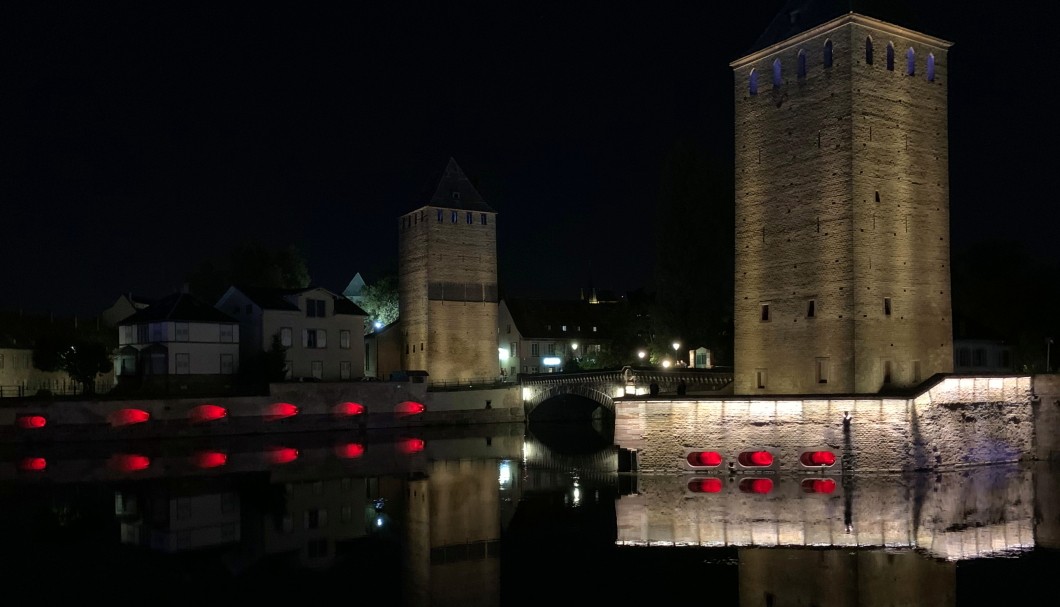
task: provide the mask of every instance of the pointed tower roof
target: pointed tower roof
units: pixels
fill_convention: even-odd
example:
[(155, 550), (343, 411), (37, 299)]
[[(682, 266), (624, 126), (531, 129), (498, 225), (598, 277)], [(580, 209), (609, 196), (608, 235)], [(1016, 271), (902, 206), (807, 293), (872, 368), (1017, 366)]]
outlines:
[(484, 200), (457, 164), (454, 158), (450, 157), (448, 163), (428, 204), (432, 206), (463, 210), (486, 212), (495, 212)]
[(919, 15), (910, 2), (891, 0), (788, 0), (766, 29), (746, 53), (751, 54), (769, 47), (846, 14), (855, 13), (927, 34), (925, 20)]

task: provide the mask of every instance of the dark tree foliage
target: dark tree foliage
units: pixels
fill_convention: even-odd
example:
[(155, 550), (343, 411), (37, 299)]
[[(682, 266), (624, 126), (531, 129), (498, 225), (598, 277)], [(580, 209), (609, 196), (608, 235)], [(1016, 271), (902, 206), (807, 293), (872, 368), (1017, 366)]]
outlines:
[(98, 375), (110, 372), (113, 368), (111, 357), (111, 349), (101, 341), (71, 333), (53, 333), (39, 337), (34, 344), (33, 355), (33, 363), (36, 368), (47, 372), (64, 371), (73, 379), (81, 384), (85, 394), (95, 393), (95, 381)]
[(234, 248), (227, 258), (218, 260), (204, 260), (188, 274), (186, 279), (191, 292), (208, 302), (216, 302), (230, 285), (252, 287), (287, 288), (303, 288), (310, 285), (310, 277), (304, 255), (296, 246), (271, 247), (258, 242), (248, 241)]
[(652, 314), (654, 352), (672, 351), (669, 344), (676, 339), (689, 349), (702, 346), (709, 348), (718, 364), (731, 365), (733, 344), (732, 316), (734, 280), (734, 190), (731, 164), (711, 154), (697, 143), (685, 140), (676, 144), (664, 162), (656, 229), (656, 291)]

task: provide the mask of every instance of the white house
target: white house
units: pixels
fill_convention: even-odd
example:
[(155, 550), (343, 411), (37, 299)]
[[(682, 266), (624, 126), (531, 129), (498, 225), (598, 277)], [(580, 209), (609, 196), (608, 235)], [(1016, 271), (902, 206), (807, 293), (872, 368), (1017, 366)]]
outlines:
[(320, 287), (296, 289), (256, 288), (231, 286), (217, 302), (217, 309), (236, 318), (242, 330), (242, 348), (245, 356), (257, 355), (271, 348), (274, 335), (279, 337), (280, 345), (286, 349), (286, 377), (291, 378), (312, 378), (323, 381), (347, 381), (363, 377), (365, 362), (364, 323), (367, 313), (347, 298)]
[(595, 359), (611, 344), (611, 323), (608, 316), (611, 304), (601, 304), (578, 300), (540, 300), (508, 298), (500, 301), (498, 315), (498, 357), (503, 376), (514, 378), (520, 373), (539, 373), (560, 372), (571, 359), (587, 364)]

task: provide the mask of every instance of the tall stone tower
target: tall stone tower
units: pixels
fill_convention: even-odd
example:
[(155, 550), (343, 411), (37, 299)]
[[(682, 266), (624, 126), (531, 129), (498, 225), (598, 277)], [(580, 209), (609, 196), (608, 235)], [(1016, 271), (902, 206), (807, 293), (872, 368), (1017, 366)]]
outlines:
[(749, 54), (733, 62), (735, 103), (735, 394), (873, 393), (915, 385), (936, 373), (952, 372), (947, 105), (947, 55), (949, 42), (848, 9), (848, 2), (790, 1)]
[(498, 305), (496, 213), (483, 199), (451, 157), (433, 194), (425, 205), (401, 217), (399, 237), (399, 295), (404, 369), (427, 369), (431, 382), (496, 377), (499, 373), (496, 336)]

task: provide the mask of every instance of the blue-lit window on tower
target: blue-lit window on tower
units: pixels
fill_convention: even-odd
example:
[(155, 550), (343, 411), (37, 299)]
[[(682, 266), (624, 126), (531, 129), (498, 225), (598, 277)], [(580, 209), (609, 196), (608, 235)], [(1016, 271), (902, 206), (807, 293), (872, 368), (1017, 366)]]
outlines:
[(906, 52), (906, 64), (907, 62), (906, 71), (907, 75), (911, 76), (915, 75), (915, 52), (911, 46)]
[(444, 212), (442, 209), (438, 209), (437, 212), (437, 221), (438, 223), (442, 223), (444, 221), (443, 216), (444, 218)]
[(932, 52), (928, 54), (927, 61), (927, 68), (926, 66), (927, 74), (926, 74), (928, 82), (934, 82), (935, 78), (935, 58)]
[(749, 74), (748, 80), (749, 90), (749, 95), (756, 95), (758, 91), (757, 78), (757, 71), (754, 69), (752, 69)]
[(894, 70), (894, 49), (893, 44), (889, 42), (887, 46), (886, 53), (886, 68), (889, 72)]
[(780, 88), (782, 81), (782, 66), (779, 58), (774, 60), (772, 68), (772, 80), (774, 88)]
[(469, 225), (473, 224), (473, 213), (471, 212), (466, 212), (466, 223)]
[(805, 79), (807, 74), (806, 59), (806, 54), (804, 49), (799, 49), (797, 57), (797, 75), (798, 79)]
[(458, 212), (454, 210), (452, 211), (451, 212), (451, 223), (455, 224), (458, 220)]
[(865, 46), (865, 60), (866, 64), (871, 65), (873, 64), (873, 46), (871, 37), (866, 37)]
[(824, 67), (828, 68), (832, 67), (833, 63), (833, 44), (831, 40), (826, 40), (824, 47), (823, 55), (823, 59)]

